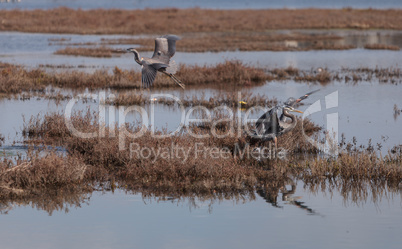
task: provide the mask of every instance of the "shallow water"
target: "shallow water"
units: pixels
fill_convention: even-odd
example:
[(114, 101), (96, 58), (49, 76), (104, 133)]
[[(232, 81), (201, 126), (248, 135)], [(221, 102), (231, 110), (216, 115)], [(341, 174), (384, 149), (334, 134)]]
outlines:
[(71, 1), (65, 0), (21, 0), (20, 2), (0, 3), (1, 8), (11, 9), (15, 8), (30, 9), (46, 9), (64, 6), (71, 8), (91, 9), (96, 8), (104, 8), (108, 9), (112, 8), (133, 9), (156, 8), (163, 8), (167, 7), (174, 8), (195, 8), (193, 7), (220, 9), (239, 9), (248, 8), (252, 9), (273, 8), (322, 8), (343, 8), (347, 7), (360, 8), (378, 8), (382, 9), (393, 8), (402, 8), (401, 2), (397, 0), (385, 0), (381, 1), (375, 0), (355, 0), (351, 1), (345, 0), (334, 1), (328, 0), (310, 0), (306, 1), (294, 0), (270, 1), (258, 0), (249, 1), (237, 0), (226, 0), (216, 1), (208, 0), (204, 1), (188, 0), (173, 0), (169, 1), (157, 0), (136, 0), (132, 1), (116, 0), (112, 1), (102, 0)]
[[(321, 67), (331, 70), (339, 70), (343, 68), (377, 68), (400, 67), (402, 63), (402, 51), (376, 50), (361, 49), (366, 44), (382, 43), (402, 47), (402, 32), (398, 31), (337, 31), (336, 34), (344, 38), (336, 42), (348, 45), (356, 45), (358, 49), (344, 50), (302, 51), (298, 52), (290, 51), (284, 52), (262, 51), (251, 51), (245, 52), (239, 51), (196, 53), (176, 52), (174, 59), (177, 63), (189, 65), (213, 65), (229, 60), (238, 60), (250, 65), (270, 69), (277, 67), (281, 68), (291, 66), (304, 70)], [(134, 38), (139, 36), (111, 35), (79, 35), (35, 34), (12, 32), (0, 32), (0, 41), (3, 45), (0, 49), (0, 61), (10, 63), (23, 65), (29, 68), (33, 68), (43, 65), (50, 65), (70, 67), (74, 70), (84, 70), (90, 72), (100, 69), (112, 70), (115, 66), (124, 69), (133, 69), (137, 70), (141, 69), (134, 64), (132, 54), (124, 54), (120, 57), (104, 58), (95, 58), (91, 57), (58, 55), (52, 54), (57, 50), (64, 47), (69, 43), (85, 43), (89, 42), (100, 44), (102, 39)], [(112, 47), (124, 50), (134, 45), (116, 45)], [(59, 40), (65, 39), (69, 40), (62, 45), (52, 40)], [(143, 52), (142, 56), (152, 56), (152, 52)], [(309, 32), (322, 33), (327, 31), (302, 31)]]
[(255, 198), (247, 201), (223, 200), (205, 200), (184, 198), (179, 201), (173, 198), (143, 198), (138, 194), (126, 194), (121, 191), (104, 193), (94, 192), (89, 200), (84, 198), (80, 206), (68, 206), (68, 213), (61, 211), (54, 211), (51, 216), (45, 211), (37, 210), (25, 205), (17, 206), (6, 215), (0, 215), (0, 237), (2, 248), (25, 248), (28, 244), (34, 248), (214, 248), (262, 248), (268, 245), (275, 248), (383, 248), (399, 248), (402, 241), (400, 234), (402, 230), (402, 211), (401, 196), (397, 194), (388, 198), (383, 197), (382, 201), (375, 204), (363, 201), (357, 204), (344, 200), (336, 190), (333, 194), (319, 192), (313, 193), (303, 189), (303, 184), (299, 182), (294, 195), (278, 195), (277, 208), (268, 202), (260, 195), (256, 194)]

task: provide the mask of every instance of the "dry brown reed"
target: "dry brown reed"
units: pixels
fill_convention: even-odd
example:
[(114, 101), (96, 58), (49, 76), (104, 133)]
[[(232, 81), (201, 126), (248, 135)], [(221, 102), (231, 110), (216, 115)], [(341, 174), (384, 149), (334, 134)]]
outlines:
[(0, 76), (0, 94), (15, 94), (20, 93), (24, 91), (36, 90), (43, 91), (45, 87), (44, 82), (46, 75), (43, 71), (37, 69), (28, 71), (18, 66), (7, 64), (2, 63), (0, 66), (1, 73)]
[(399, 46), (383, 44), (367, 44), (363, 47), (366, 49), (379, 50), (390, 50), (399, 51), (400, 49), (400, 47)]
[[(212, 10), (195, 8), (191, 9), (156, 9), (134, 10), (107, 10), (103, 9), (87, 10), (76, 10), (65, 8), (46, 10), (4, 10), (0, 11), (1, 20), (0, 31), (10, 31), (56, 33), (103, 34), (161, 34), (172, 33), (179, 34), (193, 32), (258, 31), (263, 31), (275, 29), (396, 29), (402, 29), (402, 19), (401, 10), (350, 9), (298, 9), (292, 10), (288, 9), (272, 10)], [(150, 16), (158, 16), (157, 20), (148, 17)]]
[(83, 181), (85, 172), (87, 166), (79, 159), (72, 157), (63, 158), (62, 156), (52, 153), (51, 153), (42, 158), (34, 157), (30, 160), (19, 161), (15, 164), (11, 161), (3, 160), (5, 161), (0, 162), (0, 199), (9, 199), (18, 198), (35, 195), (42, 195), (41, 193), (50, 189), (55, 190), (65, 187), (71, 187)]
[[(24, 91), (43, 91), (49, 85), (61, 88), (66, 88), (81, 89), (85, 88), (94, 89), (141, 89), (141, 73), (131, 70), (122, 70), (116, 67), (111, 74), (105, 70), (98, 70), (93, 73), (89, 73), (77, 71), (53, 72), (49, 73), (42, 69), (27, 70), (21, 67), (6, 64), (1, 70), (0, 79), (0, 94), (18, 94)], [(181, 65), (176, 75), (187, 86), (197, 85), (198, 86), (204, 85), (223, 86), (250, 86), (264, 83), (269, 78), (262, 69), (251, 67), (244, 64), (238, 61), (226, 61), (213, 67), (201, 66), (189, 66)], [(176, 87), (176, 84), (169, 78), (160, 74), (156, 79), (153, 87), (157, 88)]]
[[(160, 139), (147, 132), (138, 139), (127, 139), (125, 144), (126, 150), (119, 150), (119, 139), (106, 137), (102, 138), (86, 139), (75, 137), (66, 131), (66, 126), (60, 126), (60, 121), (65, 119), (60, 115), (49, 115), (43, 121), (43, 125), (39, 125), (38, 130), (27, 133), (33, 138), (39, 136), (49, 143), (58, 143), (62, 140), (71, 157), (82, 159), (85, 165), (89, 167), (85, 175), (89, 179), (96, 181), (102, 181), (114, 178), (116, 182), (123, 181), (124, 184), (135, 185), (143, 189), (157, 189), (170, 190), (174, 192), (185, 192), (189, 191), (199, 193), (215, 191), (221, 192), (226, 191), (233, 192), (253, 189), (255, 184), (263, 178), (267, 178), (272, 173), (266, 172), (249, 164), (246, 166), (230, 154), (232, 150), (228, 149), (221, 153), (226, 153), (225, 158), (215, 158), (216, 152), (210, 153), (211, 148), (223, 149), (225, 144), (232, 145), (239, 139), (235, 137), (229, 137), (217, 140), (212, 137), (201, 139), (197, 139), (189, 135), (174, 136)], [(129, 144), (134, 144), (140, 148), (146, 148), (150, 150), (164, 150), (165, 156), (158, 158), (154, 155), (144, 155), (137, 153), (133, 153), (133, 149)], [(84, 123), (76, 123), (76, 129), (87, 128), (97, 129), (96, 124), (88, 125), (88, 118), (76, 118), (85, 121)], [(42, 128), (51, 126), (62, 131), (42, 134)], [(34, 118), (27, 127), (36, 127), (38, 118)], [(188, 154), (183, 154), (181, 149), (186, 150)], [(216, 159), (215, 162), (211, 163), (211, 159)], [(175, 153), (169, 154), (172, 149)], [(196, 146), (200, 146), (198, 151)]]
[[(245, 87), (260, 85), (268, 81), (279, 80), (293, 80), (299, 82), (314, 82), (322, 84), (327, 84), (334, 81), (357, 82), (364, 80), (371, 81), (375, 79), (382, 83), (388, 83), (397, 84), (401, 82), (402, 74), (400, 68), (374, 68), (342, 69), (341, 72), (331, 72), (324, 69), (319, 71), (303, 71), (293, 67), (281, 68), (277, 68), (265, 71), (263, 69), (246, 65), (238, 61), (226, 61), (213, 66), (191, 66), (181, 65), (176, 75), (186, 86), (193, 87), (210, 87), (222, 89), (239, 90)], [(28, 95), (26, 96), (44, 93), (47, 86), (52, 86), (60, 88), (75, 89), (83, 89), (87, 88), (91, 90), (100, 89), (141, 89), (141, 73), (131, 70), (125, 70), (115, 67), (112, 73), (105, 70), (98, 70), (93, 73), (88, 73), (80, 71), (48, 71), (40, 69), (27, 70), (22, 67), (8, 64), (0, 64), (0, 96), (14, 95), (23, 93)], [(178, 86), (169, 78), (163, 75), (158, 75), (154, 83), (154, 88), (169, 88)], [(129, 94), (119, 96), (115, 103), (124, 105), (139, 102), (138, 98)], [(211, 101), (210, 106), (215, 100)]]
[[(381, 186), (388, 185), (394, 190), (401, 181), (402, 173), (401, 165), (402, 154), (390, 154), (384, 157), (379, 157), (373, 152), (358, 150), (342, 151), (338, 157), (328, 158), (320, 156), (302, 160), (295, 153), (315, 152), (310, 145), (305, 141), (300, 132), (301, 122), (294, 131), (279, 138), (279, 146), (284, 147), (290, 152), (284, 160), (273, 159), (265, 161), (259, 161), (247, 155), (243, 156), (235, 152), (247, 148), (247, 141), (243, 132), (239, 137), (230, 135), (219, 138), (215, 136), (196, 138), (187, 133), (177, 134), (169, 137), (157, 138), (148, 131), (138, 138), (127, 138), (124, 142), (125, 151), (118, 148), (120, 144), (117, 135), (123, 130), (115, 130), (116, 136), (109, 136), (112, 132), (108, 128), (104, 137), (82, 138), (74, 136), (62, 125), (63, 115), (49, 114), (44, 119), (34, 118), (25, 126), (30, 132), (25, 132), (36, 142), (41, 141), (50, 144), (61, 144), (69, 151), (65, 157), (51, 153), (45, 158), (34, 157), (30, 160), (21, 162), (14, 165), (10, 162), (1, 162), (0, 183), (0, 200), (7, 200), (71, 185), (79, 189), (83, 186), (112, 190), (119, 188), (132, 191), (142, 191), (151, 195), (195, 196), (238, 195), (248, 195), (257, 189), (275, 187), (278, 191), (289, 179), (289, 175), (304, 180), (307, 187), (313, 189), (328, 184), (340, 187), (343, 194), (347, 197), (352, 193), (352, 199), (360, 196), (364, 200), (367, 182)], [(74, 127), (81, 131), (99, 131), (99, 125), (93, 115), (89, 111), (84, 115), (78, 114), (73, 117)], [(215, 133), (222, 135), (236, 133), (237, 126), (230, 123), (215, 127)], [(307, 133), (314, 134), (319, 128), (305, 120), (304, 128)], [(196, 134), (213, 134), (194, 124), (190, 129)], [(131, 133), (138, 132), (140, 127), (126, 127)], [(38, 131), (32, 131), (36, 126)], [(165, 132), (156, 132), (160, 135)]]

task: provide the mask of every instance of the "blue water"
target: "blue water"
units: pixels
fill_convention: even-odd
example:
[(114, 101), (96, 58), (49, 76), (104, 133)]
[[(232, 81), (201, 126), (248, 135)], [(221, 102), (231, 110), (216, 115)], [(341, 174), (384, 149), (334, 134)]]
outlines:
[(290, 201), (282, 200), (279, 193), (278, 203), (279, 207), (275, 207), (266, 202), (262, 197), (256, 194), (255, 199), (236, 200), (202, 200), (198, 198), (190, 199), (186, 198), (166, 200), (162, 198), (144, 198), (139, 194), (126, 194), (121, 191), (103, 194), (96, 191), (89, 200), (85, 198), (80, 206), (68, 206), (68, 214), (63, 209), (50, 215), (44, 211), (38, 211), (23, 205), (10, 211), (8, 215), (0, 215), (0, 248), (32, 248), (148, 248), (264, 248), (268, 246), (275, 248), (401, 248), (402, 214), (400, 197), (385, 198), (377, 204), (367, 203), (354, 204), (348, 201), (344, 202), (337, 191), (333, 193), (325, 192), (310, 193), (302, 188), (303, 184), (299, 182), (294, 196), (314, 212), (312, 213), (294, 204)]
[(256, 9), (288, 8), (292, 9), (309, 8), (344, 8), (348, 7), (357, 8), (375, 8), (379, 9), (398, 8), (402, 8), (402, 2), (399, 0), (343, 0), (336, 1), (330, 0), (285, 0), (280, 1), (274, 0), (256, 0), (252, 1), (236, 0), (222, 0), (218, 1), (210, 0), (201, 1), (191, 0), (173, 0), (169, 1), (163, 0), (136, 0), (132, 1), (120, 0), (88, 0), (82, 1), (72, 0), (21, 0), (21, 2), (0, 3), (0, 9), (7, 9), (19, 8), (24, 9), (47, 9), (65, 6), (71, 8), (91, 9), (98, 8), (112, 9), (110, 8), (133, 9), (156, 8), (192, 8), (196, 7), (214, 9), (245, 9), (243, 8)]

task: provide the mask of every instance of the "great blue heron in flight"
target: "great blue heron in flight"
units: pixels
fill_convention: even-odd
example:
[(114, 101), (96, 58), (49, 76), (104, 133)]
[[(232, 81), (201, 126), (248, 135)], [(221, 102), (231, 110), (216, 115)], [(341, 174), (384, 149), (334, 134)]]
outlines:
[[(304, 113), (300, 111), (295, 109), (294, 106), (298, 103), (319, 90), (315, 90), (304, 95), (297, 99), (292, 97), (287, 100), (283, 105), (278, 105), (271, 109), (265, 113), (259, 118), (255, 124), (256, 128), (252, 137), (254, 140), (257, 139), (258, 143), (269, 141), (274, 141), (276, 148), (277, 144), (277, 137), (282, 135), (286, 133), (295, 128), (297, 121), (296, 117), (289, 112), (293, 112)], [(278, 119), (278, 114), (281, 110), (283, 112)], [(287, 118), (289, 118), (291, 122), (287, 122)]]
[(152, 86), (155, 79), (158, 71), (164, 73), (175, 81), (180, 87), (185, 88), (181, 81), (174, 76), (177, 70), (177, 67), (174, 61), (169, 60), (174, 56), (176, 49), (176, 41), (181, 39), (175, 35), (165, 35), (155, 39), (155, 47), (154, 52), (152, 58), (140, 57), (138, 51), (133, 48), (126, 49), (130, 52), (134, 53), (134, 59), (142, 68), (142, 83), (143, 87), (147, 88)]

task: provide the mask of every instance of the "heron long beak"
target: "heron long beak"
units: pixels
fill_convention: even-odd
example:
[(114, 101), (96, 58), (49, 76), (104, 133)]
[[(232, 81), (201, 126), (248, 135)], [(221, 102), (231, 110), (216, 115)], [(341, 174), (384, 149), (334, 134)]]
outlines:
[(294, 109), (295, 110), (291, 110), (294, 112), (303, 113), (302, 111)]

